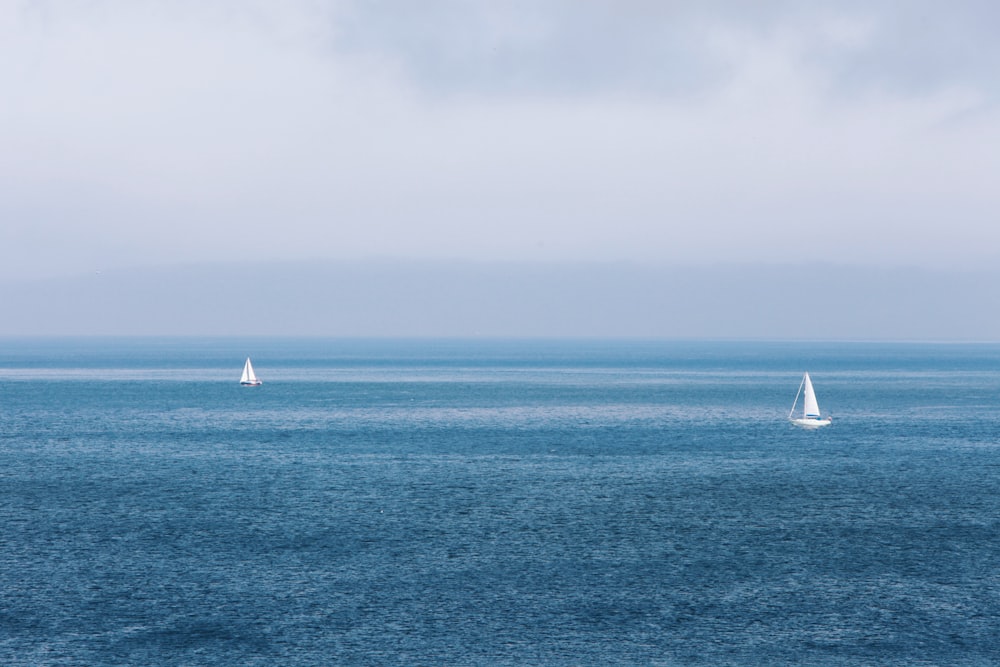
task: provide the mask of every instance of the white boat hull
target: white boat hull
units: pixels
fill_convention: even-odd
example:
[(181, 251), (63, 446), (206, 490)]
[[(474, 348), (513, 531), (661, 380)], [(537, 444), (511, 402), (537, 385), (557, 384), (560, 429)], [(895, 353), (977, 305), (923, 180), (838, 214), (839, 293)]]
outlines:
[(817, 428), (823, 426), (831, 425), (832, 420), (828, 418), (824, 419), (820, 418), (801, 418), (797, 419), (790, 419), (791, 423), (806, 428)]

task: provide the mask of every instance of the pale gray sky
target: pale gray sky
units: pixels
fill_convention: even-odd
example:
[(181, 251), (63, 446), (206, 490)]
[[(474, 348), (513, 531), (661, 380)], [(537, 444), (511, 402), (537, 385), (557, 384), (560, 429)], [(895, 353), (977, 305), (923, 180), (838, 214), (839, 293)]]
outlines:
[(624, 337), (701, 339), (1000, 341), (1000, 271), (939, 271), (919, 269), (832, 266), (824, 263), (777, 266), (652, 267), (629, 263), (574, 262), (342, 261), (194, 265), (125, 270), (0, 286), (0, 347), (5, 336), (70, 335), (160, 335), (388, 337)]
[(418, 259), (782, 263), (807, 261), (948, 269), (989, 266), (1000, 258), (1000, 77), (1000, 6), (992, 2), (701, 2), (557, 0), (538, 2), (251, 0), (0, 0), (0, 280), (210, 261), (402, 257)]

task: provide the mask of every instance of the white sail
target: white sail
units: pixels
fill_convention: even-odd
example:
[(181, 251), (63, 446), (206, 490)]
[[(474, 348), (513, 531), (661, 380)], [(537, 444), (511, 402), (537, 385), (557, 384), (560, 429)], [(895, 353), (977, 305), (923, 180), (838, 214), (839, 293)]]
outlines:
[(243, 385), (260, 385), (261, 381), (256, 377), (249, 356), (245, 363), (240, 382)]
[[(822, 418), (813, 386), (809, 374), (805, 372), (788, 418), (796, 425), (810, 428), (829, 425), (832, 421), (831, 417)], [(800, 417), (795, 417), (795, 409), (800, 395), (803, 395), (804, 400), (803, 405), (803, 410)]]
[(806, 418), (820, 418), (820, 411), (811, 380), (808, 373), (805, 373), (804, 380), (804, 412), (803, 416)]

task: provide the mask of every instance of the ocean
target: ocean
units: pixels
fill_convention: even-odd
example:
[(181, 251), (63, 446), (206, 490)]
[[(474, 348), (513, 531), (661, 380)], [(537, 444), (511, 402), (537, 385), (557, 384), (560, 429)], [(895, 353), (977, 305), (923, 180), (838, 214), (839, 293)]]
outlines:
[[(944, 344), (498, 340), (128, 339), (0, 339), (0, 665), (518, 665), (1000, 665), (1000, 344)], [(788, 412), (806, 370), (833, 425), (812, 431), (789, 425)], [(237, 382), (248, 354), (264, 385), (246, 389)]]

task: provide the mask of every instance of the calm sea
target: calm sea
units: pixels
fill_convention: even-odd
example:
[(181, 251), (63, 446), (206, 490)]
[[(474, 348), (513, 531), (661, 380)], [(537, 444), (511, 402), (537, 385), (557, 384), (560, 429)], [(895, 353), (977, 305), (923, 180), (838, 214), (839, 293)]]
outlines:
[[(1000, 345), (615, 342), (98, 339), (0, 342), (0, 665), (1000, 665)], [(835, 416), (831, 428), (805, 432), (786, 419), (803, 372), (810, 371), (822, 410)], [(241, 389), (237, 379), (249, 354), (264, 386)]]

